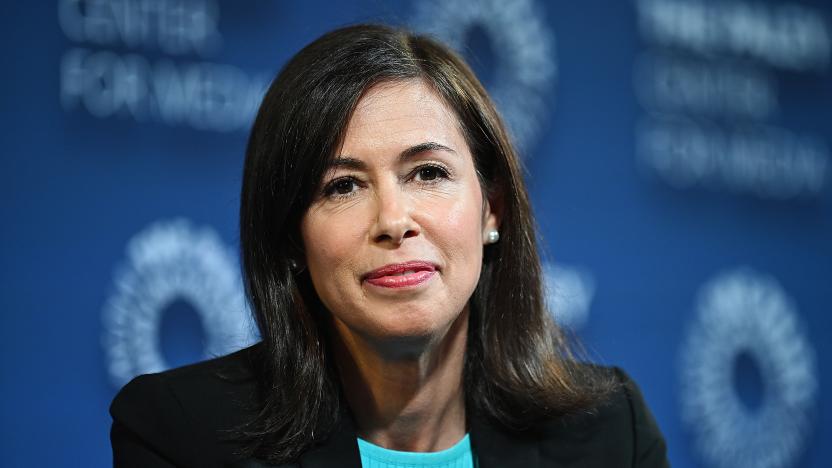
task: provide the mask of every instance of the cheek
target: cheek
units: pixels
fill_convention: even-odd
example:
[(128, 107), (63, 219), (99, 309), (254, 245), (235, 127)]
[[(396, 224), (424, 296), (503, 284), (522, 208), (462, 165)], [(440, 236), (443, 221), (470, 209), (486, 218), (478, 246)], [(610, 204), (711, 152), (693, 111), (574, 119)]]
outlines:
[(357, 228), (358, 223), (345, 221), (337, 216), (313, 216), (302, 224), (302, 234), (304, 245), (306, 249), (306, 261), (316, 289), (320, 295), (325, 295), (328, 291), (337, 290), (339, 284), (352, 278), (353, 264), (355, 255), (358, 251), (363, 238)]
[(477, 192), (465, 194), (447, 201), (448, 203), (441, 207), (435, 206), (430, 210), (434, 215), (431, 223), (434, 229), (434, 241), (441, 246), (453, 266), (464, 267), (468, 270), (475, 270), (470, 273), (478, 278), (478, 273), (482, 259), (482, 212), (481, 199), (477, 188)]
[(460, 234), (465, 232), (465, 243), (476, 250), (482, 251), (482, 219), (483, 215), (482, 210), (482, 196), (478, 184), (469, 184), (463, 196), (460, 197), (453, 208), (449, 212), (445, 222)]
[(481, 236), (481, 227), (480, 212), (476, 210), (472, 210), (468, 207), (460, 206), (448, 212), (442, 221), (442, 225), (445, 232), (445, 236), (467, 250), (481, 250), (481, 246), (479, 240)]
[(360, 220), (365, 218), (363, 211), (360, 206), (353, 206), (348, 210), (334, 210), (319, 208), (312, 208), (306, 215), (301, 224), (301, 232), (307, 255), (310, 259), (333, 264), (341, 262), (345, 254), (354, 251), (356, 242), (360, 242), (363, 238), (361, 234), (362, 226)]

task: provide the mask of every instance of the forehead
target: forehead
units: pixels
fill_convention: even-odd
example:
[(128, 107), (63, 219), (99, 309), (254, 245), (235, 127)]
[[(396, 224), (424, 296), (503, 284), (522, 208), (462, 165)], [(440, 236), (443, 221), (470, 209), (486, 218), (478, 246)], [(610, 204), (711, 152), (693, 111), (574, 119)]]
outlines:
[(381, 148), (390, 149), (423, 141), (436, 141), (451, 147), (458, 151), (466, 151), (465, 144), (456, 115), (435, 90), (423, 81), (415, 80), (383, 82), (370, 87), (361, 97), (348, 123), (344, 137), (342, 153), (352, 154)]

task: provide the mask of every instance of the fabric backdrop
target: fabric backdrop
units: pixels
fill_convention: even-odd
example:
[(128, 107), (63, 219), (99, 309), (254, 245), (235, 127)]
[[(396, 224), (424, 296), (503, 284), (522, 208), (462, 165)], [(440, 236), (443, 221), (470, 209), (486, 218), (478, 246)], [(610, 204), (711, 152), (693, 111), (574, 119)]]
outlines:
[(363, 20), (401, 24), (439, 36), (465, 54), (496, 99), (522, 152), (545, 255), (548, 301), (557, 320), (574, 331), (596, 361), (622, 366), (636, 379), (666, 436), (674, 467), (820, 467), (832, 464), (830, 386), (832, 275), (832, 187), (830, 160), (832, 124), (832, 5), (826, 1), (700, 0), (451, 0), (302, 2), (189, 0), (63, 0), (4, 3), (2, 17), (2, 98), (0, 360), (0, 465), (7, 467), (110, 466), (108, 404), (119, 387), (134, 376), (225, 353), (257, 340), (240, 289), (236, 228), (244, 146), (256, 106), (269, 81), (290, 56), (326, 30)]

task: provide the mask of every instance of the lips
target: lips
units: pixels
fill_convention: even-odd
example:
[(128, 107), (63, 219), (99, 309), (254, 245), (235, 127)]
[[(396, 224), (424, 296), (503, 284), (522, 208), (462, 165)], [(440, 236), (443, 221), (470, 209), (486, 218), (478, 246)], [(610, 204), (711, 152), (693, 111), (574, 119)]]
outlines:
[(430, 262), (420, 261), (410, 261), (405, 263), (390, 264), (369, 272), (364, 276), (364, 280), (372, 285), (390, 288), (395, 288), (413, 286), (420, 284), (430, 279), (436, 271), (436, 265)]

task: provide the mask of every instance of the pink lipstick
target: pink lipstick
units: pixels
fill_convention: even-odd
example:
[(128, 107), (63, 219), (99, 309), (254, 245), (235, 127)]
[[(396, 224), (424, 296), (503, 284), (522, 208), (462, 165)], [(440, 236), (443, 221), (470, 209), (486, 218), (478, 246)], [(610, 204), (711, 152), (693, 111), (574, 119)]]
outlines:
[(436, 273), (436, 267), (433, 263), (421, 261), (410, 261), (405, 263), (391, 264), (372, 271), (365, 275), (364, 279), (368, 283), (376, 286), (388, 288), (400, 288), (418, 285), (427, 281)]

